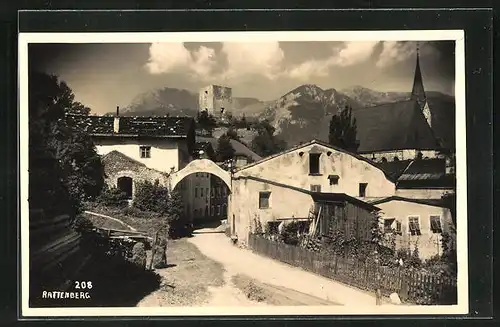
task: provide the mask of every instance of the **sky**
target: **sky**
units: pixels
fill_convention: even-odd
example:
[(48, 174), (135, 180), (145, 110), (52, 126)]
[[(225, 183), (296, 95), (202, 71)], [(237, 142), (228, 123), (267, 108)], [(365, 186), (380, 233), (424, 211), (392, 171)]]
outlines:
[(118, 106), (127, 107), (139, 94), (165, 87), (184, 89), (196, 92), (202, 87), (212, 84), (224, 85), (232, 88), (234, 97), (253, 97), (263, 101), (274, 100), (302, 84), (315, 84), (324, 89), (333, 88), (340, 90), (354, 86), (361, 86), (380, 91), (411, 92), (418, 44), (421, 67), (425, 89), (454, 95), (455, 66), (453, 41), (418, 42), (374, 41), (336, 42), (269, 42), (265, 43), (247, 42), (192, 43), (92, 44), (30, 44), (29, 52), (30, 69), (57, 75), (68, 84), (75, 94), (76, 100), (91, 108), (93, 113), (102, 114), (112, 111)]

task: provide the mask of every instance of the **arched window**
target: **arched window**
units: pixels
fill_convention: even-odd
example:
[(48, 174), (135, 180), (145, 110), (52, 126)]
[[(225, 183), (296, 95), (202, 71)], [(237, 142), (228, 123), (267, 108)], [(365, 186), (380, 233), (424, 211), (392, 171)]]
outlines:
[(123, 177), (119, 177), (117, 180), (117, 188), (121, 191), (126, 194), (128, 199), (131, 199), (132, 197), (132, 188), (133, 182), (132, 178), (124, 176)]
[(381, 162), (386, 163), (387, 161), (388, 160), (384, 157), (382, 157), (381, 160)]
[(399, 159), (396, 155), (393, 160), (394, 161), (399, 161)]

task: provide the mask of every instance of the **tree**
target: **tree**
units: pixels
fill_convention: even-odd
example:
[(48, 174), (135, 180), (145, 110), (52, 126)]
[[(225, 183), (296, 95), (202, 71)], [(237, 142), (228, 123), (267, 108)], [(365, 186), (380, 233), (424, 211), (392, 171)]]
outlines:
[(237, 133), (236, 130), (234, 130), (231, 126), (226, 133), (227, 136), (231, 139), (239, 141), (239, 138)]
[(168, 208), (167, 213), (167, 221), (169, 225), (169, 233), (171, 237), (180, 237), (186, 235), (187, 233), (188, 222), (184, 213), (184, 207), (182, 197), (180, 193), (176, 191), (172, 191), (170, 195)]
[[(73, 92), (65, 82), (59, 80), (57, 76), (33, 72), (30, 74), (29, 93), (30, 140), (30, 153), (40, 160), (40, 155), (53, 162), (58, 167), (51, 167), (46, 163), (42, 165), (47, 169), (54, 170), (54, 179), (57, 174), (59, 181), (67, 191), (70, 204), (68, 213), (77, 214), (81, 209), (83, 201), (96, 198), (100, 193), (104, 185), (104, 169), (103, 165), (90, 136), (68, 124), (65, 115), (70, 114), (87, 115), (91, 112), (89, 108), (76, 101)], [(32, 184), (30, 179), (31, 200), (35, 202), (37, 197), (41, 196), (43, 185)], [(30, 166), (35, 166), (41, 163), (30, 161)], [(33, 173), (30, 178), (38, 179)], [(56, 192), (55, 189), (47, 192)], [(63, 197), (59, 205), (62, 205)]]
[(352, 118), (352, 108), (347, 106), (337, 114), (332, 116), (330, 123), (329, 136), (329, 143), (332, 145), (354, 153), (358, 151), (359, 143), (356, 139), (357, 133), (357, 129), (356, 118)]
[(255, 125), (255, 130), (256, 128), (258, 134), (255, 136), (251, 143), (251, 147), (253, 151), (263, 157), (269, 156), (280, 152), (286, 149), (286, 143), (274, 135), (275, 129), (268, 121), (262, 121)]
[(230, 140), (231, 140), (227, 134), (223, 134), (218, 140), (218, 144), (216, 154), (216, 160), (220, 162), (222, 162), (234, 158), (235, 153), (235, 149), (232, 146)]
[(205, 110), (197, 113), (197, 121), (198, 125), (201, 129), (205, 129), (210, 131), (217, 126), (217, 123), (214, 117), (211, 115)]

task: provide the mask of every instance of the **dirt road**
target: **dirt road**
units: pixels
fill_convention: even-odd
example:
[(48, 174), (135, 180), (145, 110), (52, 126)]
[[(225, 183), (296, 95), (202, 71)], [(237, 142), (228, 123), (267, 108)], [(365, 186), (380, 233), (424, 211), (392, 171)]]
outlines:
[[(187, 240), (195, 245), (207, 257), (221, 264), (226, 272), (225, 277), (227, 286), (227, 277), (236, 275), (243, 274), (265, 285), (275, 286), (279, 288), (325, 300), (327, 303), (360, 306), (375, 306), (375, 295), (358, 290), (334, 281), (276, 261), (257, 255), (246, 249), (241, 249), (234, 245), (230, 241), (224, 234), (216, 233), (200, 233)], [(221, 295), (228, 292), (227, 288), (212, 288), (211, 290), (215, 298), (226, 298), (225, 303), (220, 305), (230, 305), (230, 297)], [(312, 306), (320, 303), (311, 303)]]

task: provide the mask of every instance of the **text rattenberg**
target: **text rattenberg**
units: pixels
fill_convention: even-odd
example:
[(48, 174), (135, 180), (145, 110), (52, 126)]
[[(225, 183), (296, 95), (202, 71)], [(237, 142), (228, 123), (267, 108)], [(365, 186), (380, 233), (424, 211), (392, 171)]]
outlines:
[(71, 292), (51, 291), (43, 291), (42, 294), (42, 298), (57, 299), (90, 299), (90, 294), (87, 292)]

